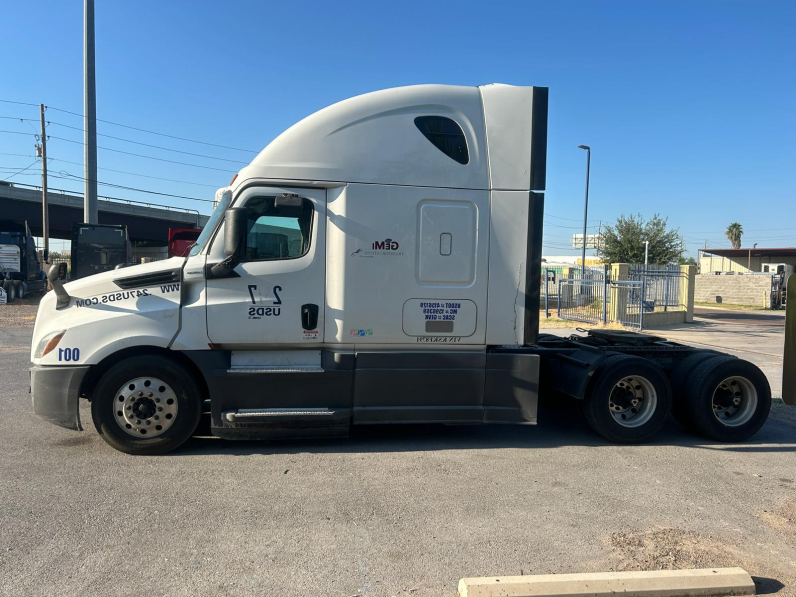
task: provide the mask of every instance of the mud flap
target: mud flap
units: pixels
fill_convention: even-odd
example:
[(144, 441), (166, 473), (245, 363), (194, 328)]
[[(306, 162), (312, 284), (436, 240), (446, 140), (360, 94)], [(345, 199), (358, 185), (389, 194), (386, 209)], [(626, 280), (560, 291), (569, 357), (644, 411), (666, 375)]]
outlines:
[(783, 366), (782, 399), (785, 403), (791, 405), (796, 405), (796, 276), (791, 275), (791, 281), (787, 288), (785, 331), (785, 340)]

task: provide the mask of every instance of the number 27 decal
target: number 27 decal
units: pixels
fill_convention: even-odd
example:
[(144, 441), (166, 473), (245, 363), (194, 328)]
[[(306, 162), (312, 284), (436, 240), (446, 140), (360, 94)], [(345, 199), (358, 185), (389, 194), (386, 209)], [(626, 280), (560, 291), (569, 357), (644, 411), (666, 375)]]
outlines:
[[(276, 299), (272, 304), (277, 305), (281, 305), (282, 303), (281, 299), (278, 293), (282, 291), (282, 287), (277, 285), (273, 287), (273, 292)], [(256, 300), (254, 294), (257, 289), (257, 285), (248, 285), (248, 290), (251, 298), (252, 304), (256, 304)]]

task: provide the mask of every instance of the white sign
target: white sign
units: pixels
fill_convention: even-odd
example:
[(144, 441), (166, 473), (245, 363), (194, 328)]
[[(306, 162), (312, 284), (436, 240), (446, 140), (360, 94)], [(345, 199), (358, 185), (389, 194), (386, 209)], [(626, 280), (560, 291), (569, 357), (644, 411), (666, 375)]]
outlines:
[[(586, 248), (591, 248), (593, 249), (598, 248), (600, 235), (596, 234), (588, 234), (586, 237)], [(572, 238), (572, 246), (575, 248), (583, 248), (583, 234), (574, 234)]]
[(3, 288), (0, 285), (0, 304), (6, 304), (7, 302), (7, 296)]

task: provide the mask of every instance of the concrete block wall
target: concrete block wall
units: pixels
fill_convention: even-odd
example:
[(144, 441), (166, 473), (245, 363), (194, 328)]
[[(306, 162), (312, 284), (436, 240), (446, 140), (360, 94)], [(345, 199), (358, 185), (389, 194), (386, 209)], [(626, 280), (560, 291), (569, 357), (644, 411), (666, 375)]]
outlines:
[(694, 300), (699, 303), (708, 303), (758, 306), (762, 308), (767, 307), (770, 300), (771, 276), (765, 275), (717, 275), (703, 274), (696, 276)]

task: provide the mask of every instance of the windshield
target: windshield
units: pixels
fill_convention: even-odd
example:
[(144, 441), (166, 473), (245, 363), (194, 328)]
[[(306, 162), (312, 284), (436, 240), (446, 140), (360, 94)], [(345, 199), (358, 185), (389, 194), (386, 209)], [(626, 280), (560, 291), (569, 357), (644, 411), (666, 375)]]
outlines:
[(231, 199), (231, 193), (224, 193), (222, 197), (207, 223), (190, 251), (188, 256), (193, 256), (197, 255), (201, 252), (208, 241), (210, 236), (217, 226), (229, 204)]

